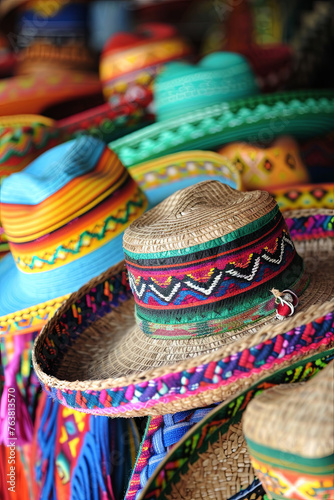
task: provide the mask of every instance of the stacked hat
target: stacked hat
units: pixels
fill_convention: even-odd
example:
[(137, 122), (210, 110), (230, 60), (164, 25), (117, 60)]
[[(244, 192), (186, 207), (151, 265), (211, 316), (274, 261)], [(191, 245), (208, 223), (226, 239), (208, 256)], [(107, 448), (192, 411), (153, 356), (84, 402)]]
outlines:
[[(249, 386), (270, 370), (276, 371), (304, 356), (310, 356), (333, 345), (333, 285), (330, 272), (333, 260), (329, 235), (318, 239), (313, 237), (311, 247), (304, 245), (302, 256), (297, 253), (286, 224), (270, 193), (259, 191), (243, 193), (215, 181), (207, 181), (179, 191), (132, 223), (125, 233), (123, 242), (129, 282), (123, 265), (112, 268), (101, 279), (97, 278), (69, 298), (44, 328), (34, 345), (33, 362), (36, 373), (48, 393), (61, 404), (92, 414), (132, 416), (137, 415), (158, 415), (205, 406), (224, 399), (238, 390)], [(107, 292), (111, 285), (114, 292), (112, 298), (108, 299)]]
[(252, 461), (253, 466), (267, 493), (268, 498), (277, 500), (282, 498), (298, 500), (306, 495), (310, 498), (320, 499), (333, 497), (334, 489), (334, 362), (331, 363), (309, 382), (291, 387), (287, 386), (278, 386), (260, 395), (249, 404), (244, 416), (243, 427)]
[(108, 41), (103, 50), (100, 63), (100, 75), (104, 90), (105, 97), (115, 103), (127, 101), (140, 100), (148, 96), (152, 101), (152, 87), (155, 78), (165, 63), (174, 60), (188, 58), (192, 52), (190, 45), (172, 26), (164, 24), (155, 24), (140, 25), (136, 33), (117, 33)]

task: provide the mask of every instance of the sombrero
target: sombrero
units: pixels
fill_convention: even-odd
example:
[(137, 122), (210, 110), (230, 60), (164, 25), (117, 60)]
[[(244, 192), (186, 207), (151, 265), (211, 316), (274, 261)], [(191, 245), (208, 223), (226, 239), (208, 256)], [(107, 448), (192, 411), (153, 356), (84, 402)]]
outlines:
[(240, 173), (244, 189), (250, 190), (255, 189), (268, 189), (269, 187), (273, 189), (283, 186), (298, 184), (305, 184), (310, 180), (307, 168), (300, 155), (299, 146), (297, 142), (293, 137), (285, 136), (277, 136), (271, 144), (264, 146), (255, 145), (244, 142), (235, 142), (226, 145), (219, 149), (219, 153), (232, 161)]
[(2, 221), (11, 251), (0, 263), (0, 278), (1, 282), (0, 297), (0, 333), (10, 333), (38, 331), (45, 322), (49, 314), (57, 309), (67, 295), (76, 290), (88, 280), (106, 270), (111, 265), (123, 260), (122, 233), (127, 225), (142, 213), (148, 205), (145, 196), (115, 155), (103, 142), (91, 137), (84, 136), (53, 148), (37, 158), (23, 171), (12, 175), (3, 181), (1, 188), (1, 211)]
[[(244, 414), (248, 412), (248, 405), (256, 404), (264, 390), (264, 397), (272, 388), (280, 384), (289, 384), (282, 389), (294, 389), (296, 383), (319, 377), (316, 373), (323, 372), (334, 357), (334, 350), (333, 349), (303, 360), (288, 367), (265, 377), (244, 391), (240, 391), (218, 406), (212, 408), (208, 407), (164, 416), (150, 417), (126, 496), (126, 500), (199, 499), (261, 500), (264, 496), (265, 492), (252, 466), (242, 431), (242, 419)], [(176, 422), (173, 426), (168, 425), (171, 420)], [(203, 417), (196, 422), (196, 415)], [(270, 414), (272, 420), (275, 414)]]
[[(71, 296), (44, 328), (34, 345), (33, 360), (35, 372), (49, 394), (64, 405), (89, 413), (117, 416), (150, 415), (171, 413), (221, 401), (237, 390), (250, 385), (269, 369), (283, 367), (307, 353), (311, 355), (333, 343), (333, 284), (331, 276), (333, 250), (330, 237), (311, 238), (310, 246), (301, 244), (305, 264), (296, 251), (285, 222), (270, 193), (259, 191), (243, 193), (215, 181), (207, 181), (179, 191), (135, 221), (124, 234), (123, 244), (129, 280), (123, 263), (111, 269)], [(110, 299), (105, 293), (111, 286), (114, 292)], [(133, 293), (136, 308), (135, 313), (130, 286)]]
[[(49, 314), (60, 305), (59, 300), (51, 300), (64, 295), (65, 282), (75, 291), (85, 282), (83, 277), (87, 271), (91, 276), (95, 276), (123, 258), (121, 235), (127, 224), (142, 213), (147, 206), (146, 195), (152, 207), (180, 187), (194, 184), (201, 180), (215, 179), (237, 189), (241, 186), (239, 174), (228, 160), (215, 153), (195, 151), (166, 157), (164, 161), (154, 161), (136, 168), (134, 172), (126, 171), (115, 154), (98, 139), (87, 136), (83, 136), (51, 150), (34, 162), (22, 173), (5, 182), (1, 195), (1, 212), (13, 256), (7, 258), (8, 269), (0, 265), (0, 279), (7, 280), (2, 292), (7, 296), (0, 308), (0, 333), (14, 333), (16, 329), (22, 332), (38, 330), (45, 322)], [(76, 219), (64, 219), (64, 227), (60, 227), (43, 239), (43, 247), (38, 232), (35, 238), (25, 245), (21, 243), (23, 229), (19, 227), (19, 217), (13, 218), (14, 211), (24, 215), (33, 227), (40, 218), (42, 225), (44, 205), (50, 205), (50, 230), (52, 227), (55, 207), (53, 197), (61, 207), (72, 184), (78, 186), (86, 180), (83, 176), (101, 183), (101, 189), (106, 188), (107, 201), (101, 202), (101, 193), (96, 201), (96, 222), (88, 191), (81, 199), (79, 194), (73, 196), (86, 214), (87, 226)], [(24, 185), (27, 175), (36, 185), (37, 193), (33, 204), (35, 212), (24, 213), (26, 198), (30, 200), (30, 194), (25, 192)], [(120, 186), (121, 192), (108, 195), (110, 188), (109, 183), (119, 183), (126, 178), (129, 185)], [(58, 184), (52, 165), (56, 162), (64, 173), (64, 185)], [(78, 166), (73, 179), (65, 178), (69, 160)], [(44, 292), (34, 292), (33, 298), (29, 289), (37, 280)], [(43, 183), (43, 172), (50, 177), (50, 188), (46, 189)], [(87, 152), (87, 164), (83, 161), (78, 147)], [(75, 240), (67, 240), (74, 230)], [(57, 275), (57, 284), (52, 281), (52, 275)], [(8, 293), (13, 295), (9, 304)], [(102, 212), (105, 222), (100, 220)]]
[(217, 104), (198, 109), (194, 107), (193, 111), (148, 126), (141, 130), (128, 135), (111, 143), (110, 147), (119, 155), (126, 167), (161, 156), (182, 150), (197, 149), (214, 149), (234, 141), (244, 141), (256, 143), (268, 142), (274, 139), (278, 134), (291, 135), (298, 138), (304, 138), (327, 133), (333, 129), (334, 121), (334, 92), (330, 90), (312, 90), (308, 91), (285, 92), (241, 98), (228, 102), (223, 102), (221, 97)]
[[(55, 121), (41, 116), (31, 115), (16, 115), (18, 116), (0, 117), (0, 187), (5, 177), (22, 170), (34, 159), (46, 150), (60, 143), (61, 141), (61, 132), (57, 127)], [(0, 260), (9, 250), (8, 242), (1, 225), (1, 213), (0, 215)]]
[(275, 387), (264, 393), (250, 403), (244, 415), (243, 428), (247, 442), (253, 466), (270, 500), (291, 499), (298, 500), (302, 498), (327, 499), (333, 498), (334, 489), (334, 363), (333, 361), (309, 382), (290, 387), (286, 386)]

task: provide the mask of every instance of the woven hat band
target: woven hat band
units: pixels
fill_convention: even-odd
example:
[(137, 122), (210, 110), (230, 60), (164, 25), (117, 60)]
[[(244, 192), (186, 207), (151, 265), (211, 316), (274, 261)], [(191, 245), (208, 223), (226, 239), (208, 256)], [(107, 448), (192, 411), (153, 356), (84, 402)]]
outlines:
[(129, 282), (135, 298), (137, 321), (141, 329), (148, 335), (156, 337), (165, 337), (176, 336), (180, 338), (205, 335), (209, 332), (234, 330), (236, 318), (241, 327), (271, 314), (274, 308), (274, 301), (270, 289), (275, 288), (281, 290), (298, 286), (303, 274), (303, 261), (296, 252), (283, 218), (277, 206), (266, 215), (222, 238), (198, 245), (192, 249), (179, 250), (176, 255), (163, 258), (163, 254), (157, 254), (150, 259), (133, 259), (126, 252), (126, 261), (129, 273)]

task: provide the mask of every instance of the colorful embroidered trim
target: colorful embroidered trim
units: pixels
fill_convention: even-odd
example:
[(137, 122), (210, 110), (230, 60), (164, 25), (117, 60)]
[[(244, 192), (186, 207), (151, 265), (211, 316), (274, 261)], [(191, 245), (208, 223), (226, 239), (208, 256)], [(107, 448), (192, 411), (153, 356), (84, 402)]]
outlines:
[[(247, 225), (244, 231), (247, 235), (240, 236), (240, 231), (236, 231), (236, 238), (230, 235), (226, 244), (220, 241), (216, 247), (203, 244), (196, 247), (196, 253), (187, 248), (187, 255), (182, 255), (183, 251), (179, 249), (177, 257), (164, 258), (156, 253), (154, 259), (134, 259), (125, 251), (130, 284), (136, 303), (137, 322), (144, 332), (155, 337), (177, 337), (204, 335), (212, 333), (211, 326), (216, 330), (231, 329), (235, 322), (235, 317), (229, 326), (227, 319), (243, 314), (244, 325), (261, 313), (267, 315), (271, 313), (273, 308), (271, 288), (284, 289), (295, 286), (303, 272), (303, 261), (295, 252), (294, 245), (289, 236), (285, 222), (276, 207), (271, 213)], [(213, 320), (218, 320), (218, 324), (209, 326), (204, 323)], [(183, 324), (192, 324), (183, 328)]]
[[(147, 335), (153, 338), (167, 339), (172, 338), (173, 340), (185, 338), (198, 337), (225, 333), (232, 330), (235, 331), (241, 330), (249, 325), (254, 327), (258, 321), (267, 316), (272, 315), (275, 311), (276, 306), (274, 297), (251, 308), (244, 312), (239, 312), (234, 316), (228, 316), (225, 320), (217, 319), (202, 322), (182, 324), (172, 324), (168, 325), (159, 323), (155, 323), (137, 319), (137, 323), (140, 329)], [(303, 273), (300, 278), (291, 287), (299, 298), (307, 287), (309, 283), (309, 276)]]
[(319, 239), (322, 238), (334, 238), (334, 215), (324, 215), (320, 214), (318, 215), (303, 216), (294, 218), (287, 218), (286, 221), (290, 234), (295, 241)]
[[(182, 445), (176, 446), (169, 456), (169, 460), (159, 472), (152, 479), (143, 500), (152, 500), (163, 496), (167, 498), (171, 493), (172, 485), (177, 483), (180, 479), (198, 459), (202, 453), (206, 452), (210, 445), (218, 440), (219, 436), (224, 434), (230, 425), (241, 421), (242, 415), (248, 404), (257, 394), (276, 385), (294, 383), (305, 381), (312, 377), (325, 367), (334, 357), (334, 349), (317, 355), (310, 358), (296, 363), (273, 374), (245, 391), (228, 404), (219, 407), (211, 411), (210, 418), (203, 419), (202, 424), (188, 438)], [(254, 487), (259, 486), (259, 481), (255, 480), (252, 486), (233, 496), (230, 500), (255, 499), (251, 492)], [(147, 436), (148, 446), (153, 436)], [(152, 417), (158, 419), (163, 417)]]
[[(307, 353), (311, 356), (315, 350), (321, 349), (334, 343), (334, 311), (323, 317), (279, 335), (255, 346), (219, 360), (131, 385), (98, 391), (87, 390), (81, 391), (44, 386), (45, 390), (54, 398), (66, 406), (90, 413), (107, 413), (116, 415), (125, 412), (149, 407), (161, 402), (166, 404), (176, 399), (180, 399), (226, 385), (255, 374), (259, 376), (264, 375), (268, 369), (290, 360), (293, 362), (295, 356)], [(36, 359), (45, 374), (56, 374), (66, 351), (89, 325), (119, 306), (120, 303), (132, 297), (125, 270), (96, 286), (74, 304), (63, 315), (43, 344), (38, 346), (36, 353)]]
[(21, 334), (38, 331), (42, 328), (47, 321), (56, 311), (69, 296), (69, 294), (46, 302), (40, 305), (33, 306), (24, 310), (1, 317), (0, 322), (0, 335)]
[(192, 177), (215, 175), (220, 175), (231, 182), (236, 189), (241, 189), (240, 177), (228, 160), (214, 153), (208, 152), (202, 153), (195, 151), (189, 153), (180, 153), (148, 162), (137, 166), (132, 167), (128, 170), (144, 192), (157, 188), (169, 183)]
[(322, 184), (316, 185), (300, 185), (287, 189), (274, 190), (269, 189), (269, 190), (275, 198), (281, 210), (310, 209), (315, 208), (326, 209), (334, 209), (334, 184)]
[[(277, 467), (267, 464), (262, 460), (252, 457), (252, 464), (266, 491), (275, 499), (307, 500), (314, 499), (332, 499), (334, 490), (334, 456), (332, 456), (332, 464), (327, 473), (307, 472), (292, 470), (285, 470), (278, 466)], [(254, 451), (250, 449), (250, 454)]]

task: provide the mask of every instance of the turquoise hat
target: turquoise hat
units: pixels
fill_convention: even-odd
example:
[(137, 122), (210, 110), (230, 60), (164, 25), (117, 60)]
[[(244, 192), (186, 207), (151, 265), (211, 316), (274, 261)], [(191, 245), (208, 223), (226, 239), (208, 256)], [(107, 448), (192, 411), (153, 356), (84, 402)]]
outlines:
[(255, 76), (249, 64), (245, 58), (237, 53), (225, 52), (216, 52), (205, 57), (196, 65), (179, 62), (174, 62), (167, 65), (165, 70), (156, 80), (154, 88), (156, 111), (158, 121), (178, 117), (182, 114), (211, 105), (257, 94), (259, 91), (255, 80)]
[(155, 102), (157, 122), (110, 143), (110, 147), (117, 153), (124, 165), (128, 167), (166, 155), (186, 150), (213, 149), (233, 141), (243, 141), (259, 143), (270, 142), (278, 135), (290, 135), (302, 139), (328, 133), (334, 128), (334, 90), (307, 90), (283, 92), (272, 94), (259, 94), (254, 75), (248, 63), (241, 55), (228, 52), (217, 52), (206, 57), (196, 65), (181, 63), (170, 63), (156, 81), (155, 90)]

